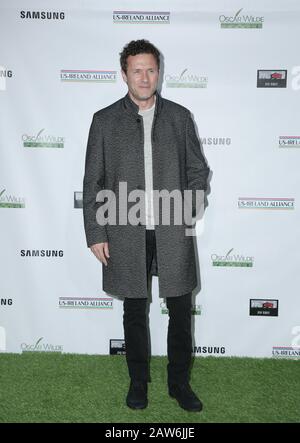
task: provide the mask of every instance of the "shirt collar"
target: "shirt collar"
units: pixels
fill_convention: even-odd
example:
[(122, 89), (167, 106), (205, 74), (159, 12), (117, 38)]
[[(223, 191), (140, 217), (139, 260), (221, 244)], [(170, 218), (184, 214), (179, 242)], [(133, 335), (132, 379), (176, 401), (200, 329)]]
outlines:
[[(126, 110), (133, 113), (138, 114), (139, 112), (139, 107), (130, 97), (129, 92), (127, 92), (127, 93), (123, 98), (123, 105)], [(155, 93), (156, 100), (155, 101), (155, 110), (154, 112), (155, 114), (159, 112), (162, 106), (162, 99), (157, 90)]]

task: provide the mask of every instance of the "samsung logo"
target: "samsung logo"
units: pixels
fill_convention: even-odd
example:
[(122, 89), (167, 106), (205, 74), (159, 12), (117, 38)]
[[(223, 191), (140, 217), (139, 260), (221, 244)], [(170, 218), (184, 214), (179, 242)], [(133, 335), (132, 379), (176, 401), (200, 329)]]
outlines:
[(65, 13), (63, 12), (43, 11), (20, 11), (20, 17), (23, 19), (39, 19), (46, 20), (44, 19), (51, 20), (64, 20), (65, 18)]
[(0, 70), (0, 78), (11, 78), (12, 76), (12, 72), (11, 70), (1, 69)]
[(63, 251), (61, 250), (21, 250), (21, 256), (24, 257), (63, 257)]
[(197, 354), (225, 354), (226, 350), (225, 351), (225, 347), (221, 347), (205, 346), (194, 346), (194, 353)]
[(231, 138), (227, 137), (203, 137), (205, 138), (201, 138), (201, 141), (202, 145), (206, 145), (208, 146), (212, 145), (217, 146), (229, 146), (231, 143)]
[(2, 299), (1, 297), (0, 302), (0, 306), (11, 306), (13, 302), (12, 299)]

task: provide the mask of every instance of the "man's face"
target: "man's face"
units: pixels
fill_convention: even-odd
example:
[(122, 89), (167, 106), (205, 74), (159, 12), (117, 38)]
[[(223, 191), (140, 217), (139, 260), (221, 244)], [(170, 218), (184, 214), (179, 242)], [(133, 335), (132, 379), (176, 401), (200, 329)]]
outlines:
[(153, 96), (156, 90), (159, 76), (159, 72), (156, 60), (153, 54), (140, 54), (133, 56), (129, 56), (127, 59), (127, 74), (122, 69), (123, 80), (128, 84), (128, 89), (131, 94), (137, 101), (141, 101), (146, 100)]

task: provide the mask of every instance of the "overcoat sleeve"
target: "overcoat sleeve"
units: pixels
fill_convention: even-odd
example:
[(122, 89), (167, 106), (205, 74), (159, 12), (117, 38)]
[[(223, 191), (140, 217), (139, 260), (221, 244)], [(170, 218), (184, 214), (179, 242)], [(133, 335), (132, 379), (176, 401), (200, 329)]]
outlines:
[(210, 170), (204, 157), (201, 151), (200, 143), (197, 136), (195, 129), (194, 123), (192, 119), (190, 112), (187, 119), (186, 128), (186, 170), (188, 186), (188, 189), (193, 191), (192, 194), (192, 198), (193, 218), (196, 214), (196, 190), (200, 190), (207, 191), (207, 180)]
[(94, 114), (89, 132), (85, 161), (85, 169), (83, 183), (83, 207), (84, 227), (86, 236), (87, 246), (89, 247), (94, 244), (108, 241), (106, 231), (106, 227), (98, 224), (96, 218), (96, 212), (100, 205), (96, 200), (97, 193), (104, 187), (104, 177), (105, 171), (103, 145), (103, 140), (100, 122), (96, 114)]

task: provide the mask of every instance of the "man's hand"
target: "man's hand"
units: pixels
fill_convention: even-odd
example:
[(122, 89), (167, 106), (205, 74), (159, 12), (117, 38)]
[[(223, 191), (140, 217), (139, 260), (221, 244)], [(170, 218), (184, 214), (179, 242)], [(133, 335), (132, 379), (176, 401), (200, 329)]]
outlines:
[(107, 263), (106, 258), (108, 258), (110, 257), (109, 253), (108, 242), (104, 242), (102, 243), (98, 243), (91, 246), (90, 248), (94, 255), (103, 263), (107, 266)]

